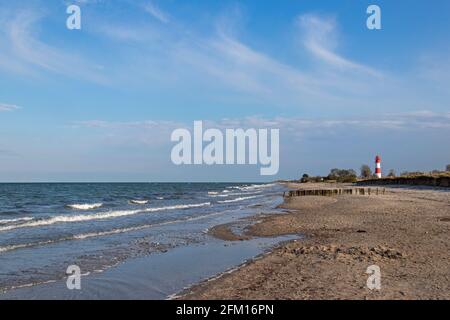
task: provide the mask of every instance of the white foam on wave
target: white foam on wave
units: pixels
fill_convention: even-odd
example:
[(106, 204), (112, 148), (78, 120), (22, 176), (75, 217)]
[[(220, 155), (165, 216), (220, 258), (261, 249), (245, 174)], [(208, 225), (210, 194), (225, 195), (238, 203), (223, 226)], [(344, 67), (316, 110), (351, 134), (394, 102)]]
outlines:
[(26, 248), (33, 246), (38, 246), (43, 245), (50, 244), (54, 242), (53, 240), (49, 240), (47, 241), (43, 241), (31, 244), (23, 244), (9, 245), (2, 247), (0, 247), (0, 253), (4, 253), (5, 252), (19, 249)]
[(275, 183), (270, 183), (266, 184), (256, 184), (240, 186), (230, 186), (226, 188), (229, 189), (237, 189), (241, 191), (251, 191), (251, 190), (267, 188), (272, 187), (276, 185)]
[(207, 193), (209, 194), (207, 195), (217, 195), (220, 193), (218, 192), (211, 191)]
[(250, 196), (248, 197), (241, 197), (233, 199), (228, 200), (218, 201), (218, 203), (229, 203), (242, 201), (255, 198), (259, 197), (261, 196)]
[(227, 195), (234, 196), (247, 195), (245, 196), (253, 195), (257, 195), (262, 193), (262, 190), (256, 190), (252, 191), (238, 192), (234, 192)]
[(259, 194), (263, 192), (260, 190), (256, 190), (256, 191), (238, 192), (230, 192), (223, 194), (208, 195), (211, 197), (220, 197), (224, 198), (233, 196), (252, 195)]
[(150, 201), (146, 200), (130, 200), (129, 203), (132, 204), (143, 205), (148, 203)]
[(32, 217), (24, 217), (22, 218), (10, 219), (6, 219), (0, 220), (0, 224), (8, 224), (18, 222), (25, 221), (29, 221), (35, 219)]
[(272, 187), (276, 185), (277, 184), (272, 183), (270, 184), (255, 184), (247, 186), (242, 187), (238, 187), (238, 189), (243, 191), (246, 190), (250, 190), (266, 188)]
[(105, 212), (94, 214), (80, 215), (68, 216), (56, 216), (51, 218), (40, 220), (35, 220), (15, 225), (0, 227), (0, 231), (8, 231), (20, 228), (45, 226), (52, 225), (58, 223), (67, 223), (82, 222), (94, 220), (101, 220), (122, 217), (134, 215), (142, 213), (154, 212), (161, 211), (192, 208), (208, 206), (210, 205), (210, 201), (206, 203), (194, 204), (176, 205), (163, 207), (151, 208), (136, 210), (129, 210), (113, 211)]
[(213, 198), (220, 197), (228, 197), (232, 194), (228, 194), (228, 193), (226, 194), (210, 194), (209, 197), (215, 197)]
[(95, 203), (93, 204), (71, 204), (66, 206), (69, 208), (79, 210), (90, 210), (99, 208), (103, 206), (103, 203)]

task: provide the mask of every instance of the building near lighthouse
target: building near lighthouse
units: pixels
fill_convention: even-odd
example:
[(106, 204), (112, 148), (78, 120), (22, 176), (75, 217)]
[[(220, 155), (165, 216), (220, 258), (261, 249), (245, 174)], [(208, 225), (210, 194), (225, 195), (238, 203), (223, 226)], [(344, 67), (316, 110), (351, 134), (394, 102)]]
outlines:
[(381, 178), (382, 177), (381, 170), (381, 158), (378, 154), (375, 159), (376, 166), (375, 167), (375, 175), (377, 178)]

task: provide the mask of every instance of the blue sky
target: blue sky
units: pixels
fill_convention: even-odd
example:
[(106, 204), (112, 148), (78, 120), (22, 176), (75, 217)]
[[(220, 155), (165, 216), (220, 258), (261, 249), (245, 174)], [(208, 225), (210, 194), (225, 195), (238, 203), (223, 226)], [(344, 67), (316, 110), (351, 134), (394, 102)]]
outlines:
[[(446, 0), (426, 1), (299, 1), (220, 1), (42, 0), (12, 1), (0, 0), (0, 181), (251, 181), (268, 180), (259, 175), (259, 166), (176, 167), (170, 161), (170, 132), (181, 127), (191, 128), (194, 120), (205, 120), (210, 127), (280, 128), (280, 173), (269, 179), (298, 177), (302, 173), (327, 174), (331, 167), (358, 168), (364, 163), (371, 165), (376, 154), (382, 154), (384, 170), (424, 170), (443, 169), (450, 161), (449, 135), (450, 131), (450, 2)], [(69, 4), (78, 4), (82, 11), (82, 30), (67, 30), (65, 10)], [(368, 30), (366, 8), (371, 4), (378, 4), (382, 11), (382, 30)]]

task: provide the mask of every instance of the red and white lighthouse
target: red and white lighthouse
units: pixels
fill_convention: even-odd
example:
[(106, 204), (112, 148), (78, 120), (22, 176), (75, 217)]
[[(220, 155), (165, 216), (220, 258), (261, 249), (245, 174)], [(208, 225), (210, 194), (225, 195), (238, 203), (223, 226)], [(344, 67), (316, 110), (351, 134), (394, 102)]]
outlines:
[(381, 178), (382, 177), (381, 170), (381, 157), (377, 155), (375, 159), (376, 166), (375, 169), (375, 174), (377, 178)]

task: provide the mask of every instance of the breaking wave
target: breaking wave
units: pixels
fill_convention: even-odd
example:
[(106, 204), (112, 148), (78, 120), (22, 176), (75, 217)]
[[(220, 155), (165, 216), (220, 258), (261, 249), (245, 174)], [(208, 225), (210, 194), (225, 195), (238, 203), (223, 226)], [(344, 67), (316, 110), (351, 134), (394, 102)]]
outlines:
[(77, 210), (90, 210), (99, 208), (103, 206), (103, 203), (95, 203), (93, 204), (71, 204), (66, 206), (66, 207)]
[(0, 225), (3, 224), (8, 224), (17, 222), (28, 221), (33, 220), (33, 218), (31, 217), (25, 217), (21, 218), (11, 219), (6, 219), (0, 220)]
[(130, 200), (129, 203), (132, 204), (143, 205), (148, 203), (150, 201), (146, 200)]
[(106, 236), (136, 231), (149, 228), (167, 225), (184, 222), (198, 220), (209, 217), (223, 214), (229, 210), (224, 210), (226, 211), (221, 211), (198, 216), (179, 219), (157, 223), (152, 224), (148, 224), (137, 226), (125, 228), (114, 229), (106, 231), (93, 232), (89, 233), (79, 234), (67, 237), (51, 240), (30, 243), (9, 245), (0, 247), (0, 253), (4, 253), (10, 251), (46, 245), (60, 242), (64, 241), (77, 240), (83, 240), (91, 238)]
[(228, 189), (237, 189), (243, 191), (248, 191), (272, 187), (277, 185), (274, 183), (271, 183), (267, 184), (256, 184), (241, 186), (232, 186), (226, 188)]
[(94, 214), (80, 215), (68, 216), (57, 216), (46, 219), (29, 221), (21, 224), (4, 226), (5, 227), (0, 227), (0, 231), (8, 231), (20, 228), (35, 227), (45, 226), (52, 225), (58, 223), (69, 223), (82, 222), (94, 220), (101, 220), (129, 216), (144, 213), (162, 211), (169, 210), (184, 209), (208, 206), (210, 205), (210, 201), (206, 203), (195, 204), (177, 205), (163, 207), (151, 208), (136, 210), (129, 210), (113, 211), (105, 212)]
[(241, 197), (233, 199), (228, 200), (218, 201), (218, 203), (229, 203), (242, 201), (255, 198), (259, 197), (261, 196), (250, 196), (248, 197)]

